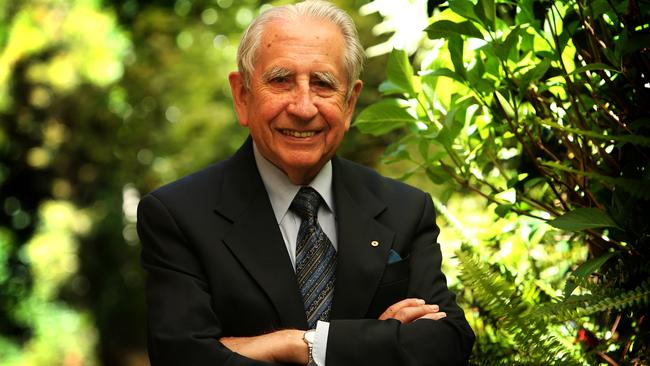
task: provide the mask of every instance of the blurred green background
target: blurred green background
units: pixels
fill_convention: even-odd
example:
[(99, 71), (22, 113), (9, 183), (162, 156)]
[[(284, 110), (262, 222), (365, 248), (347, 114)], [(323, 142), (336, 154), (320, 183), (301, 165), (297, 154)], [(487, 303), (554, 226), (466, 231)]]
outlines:
[[(236, 69), (235, 54), (241, 32), (261, 10), (284, 2), (216, 0), (0, 0), (0, 245), (0, 365), (146, 365), (143, 290), (144, 275), (139, 265), (139, 244), (135, 227), (137, 205), (140, 195), (231, 154), (238, 148), (248, 132), (236, 123), (226, 75)], [(365, 136), (352, 131), (342, 151), (346, 155), (370, 165), (376, 162), (385, 140)], [(365, 45), (379, 44), (387, 37), (373, 35), (372, 28), (382, 20), (378, 14), (361, 16), (358, 11), (365, 1), (341, 1), (336, 3), (353, 14)], [(385, 57), (372, 59), (367, 66), (364, 81), (367, 85), (359, 105), (366, 105), (378, 98), (377, 86), (384, 76)]]
[[(648, 172), (648, 112), (616, 107), (616, 93), (629, 94), (632, 107), (648, 100), (648, 8), (647, 1), (618, 1), (514, 1), (334, 0), (354, 17), (368, 55), (357, 113), (364, 111), (342, 145), (339, 154), (431, 192), (439, 213), (445, 273), (478, 336), (472, 364), (542, 364), (563, 364), (565, 355), (576, 364), (624, 364), (647, 365), (649, 273), (642, 264), (648, 261), (647, 192)], [(147, 365), (143, 290), (144, 275), (139, 265), (139, 243), (135, 227), (137, 202), (144, 193), (234, 153), (246, 136), (234, 114), (226, 75), (235, 68), (235, 54), (241, 32), (265, 8), (293, 1), (211, 0), (0, 0), (0, 365)], [(583, 227), (556, 231), (544, 221), (571, 211), (573, 207), (595, 207), (611, 213), (611, 187), (583, 182), (585, 166), (561, 168), (562, 159), (573, 159), (571, 143), (576, 141), (592, 150), (592, 168), (600, 169), (612, 160), (632, 162), (635, 168), (600, 173), (637, 179), (633, 198), (639, 205), (614, 217), (622, 231), (584, 231)], [(521, 128), (504, 129), (502, 124), (518, 111), (517, 90), (520, 98), (535, 97), (522, 103), (522, 125), (548, 112), (548, 121), (571, 124), (572, 113), (585, 114), (568, 103), (574, 92), (583, 103), (619, 116), (625, 129), (604, 129), (595, 115), (596, 125), (581, 125), (558, 137), (548, 128), (539, 128), (535, 141), (514, 140)], [(584, 31), (593, 19), (607, 21), (593, 35), (607, 34), (633, 23), (629, 34), (602, 39), (618, 44), (639, 34), (639, 41), (608, 60), (594, 60), (581, 53)], [(537, 173), (525, 153), (528, 143), (536, 149), (540, 140), (559, 157), (553, 170)], [(641, 148), (627, 152), (630, 144), (594, 143), (588, 139), (622, 133)], [(614, 294), (624, 299), (612, 306), (593, 308), (595, 294), (609, 302)], [(464, 25), (422, 32), (433, 21), (456, 22)], [(529, 314), (539, 308), (549, 312), (535, 324)], [(621, 85), (594, 79), (605, 72)], [(555, 198), (548, 188), (558, 182), (563, 184)], [(564, 42), (556, 58), (553, 36)], [(577, 283), (576, 296), (565, 289), (571, 280)], [(400, 100), (377, 103), (383, 97), (398, 94)], [(562, 84), (581, 83), (579, 76), (594, 69), (578, 87)], [(596, 194), (591, 202), (583, 197), (590, 188)], [(593, 288), (608, 287), (607, 298)], [(568, 20), (581, 10), (581, 22)], [(537, 354), (526, 348), (539, 342)], [(609, 269), (596, 273), (611, 258)], [(564, 185), (567, 169), (575, 170)], [(639, 222), (626, 226), (626, 217)], [(536, 326), (540, 334), (529, 333)]]

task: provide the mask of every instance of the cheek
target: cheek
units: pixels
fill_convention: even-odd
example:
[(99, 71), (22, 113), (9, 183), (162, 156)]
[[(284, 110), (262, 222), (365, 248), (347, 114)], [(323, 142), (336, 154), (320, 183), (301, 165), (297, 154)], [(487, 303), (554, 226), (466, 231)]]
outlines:
[(331, 130), (336, 132), (337, 135), (344, 133), (349, 129), (349, 124), (346, 117), (345, 109), (337, 105), (329, 105), (331, 106), (324, 107), (320, 109), (321, 114), (327, 122)]
[(280, 95), (264, 95), (257, 98), (255, 102), (249, 110), (249, 115), (251, 118), (268, 124), (274, 118), (284, 110), (289, 102), (287, 98)]

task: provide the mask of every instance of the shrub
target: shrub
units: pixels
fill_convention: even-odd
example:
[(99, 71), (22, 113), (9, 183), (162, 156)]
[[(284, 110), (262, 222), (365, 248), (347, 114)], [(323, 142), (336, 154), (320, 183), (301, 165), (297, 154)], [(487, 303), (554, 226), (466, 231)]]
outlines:
[[(385, 160), (413, 164), (412, 172), (425, 172), (430, 181), (451, 191), (460, 189), (481, 196), (495, 215), (494, 220), (508, 220), (528, 225), (527, 238), (518, 250), (525, 252), (538, 243), (550, 255), (567, 248), (582, 248), (589, 255), (578, 262), (568, 254), (561, 259), (573, 262), (571, 268), (529, 257), (526, 274), (493, 256), (503, 245), (498, 234), (480, 245), (467, 240), (458, 254), (463, 299), (478, 338), (472, 362), (476, 364), (648, 364), (650, 360), (650, 327), (648, 323), (650, 292), (650, 122), (650, 2), (637, 0), (553, 1), (549, 0), (493, 1), (450, 0), (434, 9), (430, 0), (431, 22), (426, 31), (430, 46), (420, 50), (417, 59), (423, 60), (416, 73), (406, 52), (394, 49), (388, 58), (387, 79), (379, 89), (387, 97), (363, 110), (354, 123), (361, 131), (377, 135), (397, 133), (400, 138), (386, 150)], [(559, 276), (548, 276), (543, 270), (556, 266)]]

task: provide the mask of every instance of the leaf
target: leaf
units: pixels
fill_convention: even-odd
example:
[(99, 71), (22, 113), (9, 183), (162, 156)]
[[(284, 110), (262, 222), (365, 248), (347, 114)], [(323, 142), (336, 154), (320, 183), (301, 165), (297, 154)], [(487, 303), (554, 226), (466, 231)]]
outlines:
[(541, 59), (546, 59), (550, 60), (557, 61), (559, 60), (557, 55), (555, 53), (547, 51), (539, 51), (534, 53), (536, 57), (543, 58)]
[(502, 107), (507, 116), (512, 117), (514, 116), (514, 111), (511, 106), (507, 99), (498, 91), (495, 91), (495, 94), (499, 103)]
[(568, 17), (565, 20), (563, 28), (561, 34), (557, 38), (557, 44), (556, 51), (558, 54), (562, 54), (567, 46), (569, 42), (576, 33), (576, 30), (582, 25), (577, 19), (573, 19), (569, 20)]
[(483, 6), (484, 13), (486, 17), (486, 19), (491, 23), (489, 23), (491, 28), (490, 29), (494, 30), (496, 27), (496, 11), (495, 0), (482, 0), (482, 1), (477, 2), (482, 4)]
[(495, 19), (496, 15), (495, 8), (495, 4), (494, 0), (479, 0), (474, 6), (474, 12), (481, 20), (487, 29), (491, 30), (495, 29)]
[(542, 61), (530, 70), (522, 77), (522, 84), (525, 84), (526, 87), (531, 84), (541, 79), (548, 70), (551, 64), (549, 60), (543, 59)]
[(568, 231), (578, 231), (595, 228), (610, 227), (618, 228), (618, 226), (609, 216), (606, 212), (596, 208), (577, 208), (548, 222), (552, 226), (556, 228)]
[(378, 89), (384, 96), (394, 94), (403, 94), (403, 90), (398, 86), (394, 84), (388, 80), (386, 80), (380, 84), (378, 88)]
[(440, 68), (428, 73), (427, 73), (421, 76), (424, 78), (442, 76), (444, 76), (455, 80), (461, 83), (464, 83), (464, 77), (451, 70), (447, 68)]
[(585, 130), (568, 127), (559, 124), (548, 120), (543, 120), (542, 123), (551, 127), (564, 131), (600, 140), (613, 141), (627, 143), (629, 143), (646, 147), (650, 147), (650, 138), (640, 135), (606, 135), (601, 132), (597, 131)]
[(504, 217), (509, 213), (514, 205), (510, 204), (500, 204), (502, 205), (498, 205), (495, 209), (495, 212), (498, 216), (503, 218)]
[(521, 80), (519, 87), (519, 96), (522, 97), (525, 92), (530, 86), (530, 85), (535, 83), (539, 80), (545, 75), (549, 68), (551, 64), (549, 60), (543, 59), (540, 63), (524, 74)]
[(395, 144), (390, 147), (392, 148), (387, 149), (384, 156), (383, 161), (386, 164), (390, 164), (401, 161), (408, 160), (412, 160), (406, 144), (400, 143), (399, 144)]
[(482, 33), (469, 21), (465, 21), (460, 23), (456, 23), (448, 20), (441, 20), (431, 24), (425, 29), (430, 39), (448, 38), (454, 35), (458, 36), (461, 35), (480, 39), (484, 39)]
[(621, 54), (622, 56), (626, 56), (647, 47), (650, 42), (650, 34), (640, 34), (640, 31), (639, 34), (634, 34), (630, 37), (621, 37), (622, 42), (615, 44), (616, 48)]
[(564, 291), (564, 295), (565, 299), (569, 297), (573, 292), (577, 286), (577, 282), (572, 279), (583, 279), (587, 277), (593, 273), (597, 270), (613, 256), (617, 253), (614, 252), (610, 252), (598, 257), (589, 259), (580, 265), (569, 277), (565, 286)]
[(463, 56), (464, 44), (463, 39), (459, 36), (450, 36), (448, 42), (448, 46), (451, 60), (454, 66), (455, 72), (461, 76), (465, 77), (466, 71), (463, 61)]
[(608, 260), (616, 254), (615, 252), (609, 252), (599, 257), (593, 258), (588, 260), (579, 266), (573, 273), (574, 276), (578, 278), (585, 278), (590, 275), (601, 267)]
[(601, 63), (592, 63), (594, 64), (589, 64), (582, 67), (580, 67), (571, 72), (570, 75), (574, 75), (582, 73), (587, 71), (602, 70), (606, 70), (618, 72), (614, 67)]
[(634, 197), (646, 200), (650, 200), (650, 189), (648, 189), (648, 182), (642, 181), (642, 180), (619, 177), (611, 177), (595, 173), (582, 171), (553, 162), (541, 162), (542, 165), (558, 170), (582, 176), (585, 176), (625, 191)]
[(433, 165), (426, 168), (426, 173), (428, 177), (433, 183), (438, 184), (442, 184), (449, 180), (450, 178), (449, 174), (440, 166), (438, 165)]
[(457, 14), (480, 23), (480, 19), (479, 19), (474, 11), (472, 2), (467, 0), (456, 0), (454, 1), (450, 1), (449, 4), (450, 9)]
[(455, 139), (460, 133), (464, 127), (463, 123), (457, 120), (456, 115), (460, 110), (465, 108), (465, 105), (457, 104), (453, 107), (447, 112), (443, 126), (435, 139), (450, 149)]
[(429, 162), (429, 143), (426, 139), (421, 139), (418, 144), (418, 149), (420, 154), (424, 160), (425, 162)]
[(358, 116), (354, 124), (361, 132), (376, 135), (381, 135), (393, 130), (404, 126), (410, 123), (415, 123), (416, 119), (404, 108), (402, 99), (384, 99), (364, 109)]
[(413, 78), (414, 71), (409, 61), (407, 53), (405, 51), (397, 49), (393, 49), (388, 58), (387, 71), (387, 78), (393, 87), (397, 87), (402, 92), (411, 96), (416, 96)]
[(496, 55), (502, 60), (506, 60), (510, 51), (512, 47), (516, 45), (519, 39), (519, 34), (521, 30), (520, 26), (518, 25), (512, 29), (503, 42), (499, 42), (495, 43), (494, 47)]

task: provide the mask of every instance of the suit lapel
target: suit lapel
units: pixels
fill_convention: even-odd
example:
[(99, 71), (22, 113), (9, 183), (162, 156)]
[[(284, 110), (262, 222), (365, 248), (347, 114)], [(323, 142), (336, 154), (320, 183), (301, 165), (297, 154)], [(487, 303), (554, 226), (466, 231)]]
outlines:
[(225, 237), (224, 242), (266, 294), (274, 305), (283, 327), (298, 328), (307, 328), (306, 317), (292, 265), (274, 215), (268, 196), (256, 167), (250, 137), (240, 150), (231, 158), (230, 165), (225, 176), (216, 212), (232, 221), (232, 231)]
[(354, 172), (346, 168), (338, 158), (333, 158), (333, 183), (338, 232), (338, 243), (336, 281), (332, 310), (332, 319), (351, 318), (363, 318), (366, 314), (386, 266), (386, 262), (394, 237), (395, 233), (374, 219), (386, 208), (385, 204), (370, 192), (357, 180)]

